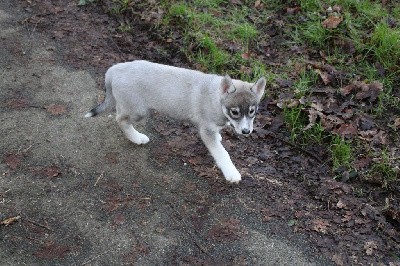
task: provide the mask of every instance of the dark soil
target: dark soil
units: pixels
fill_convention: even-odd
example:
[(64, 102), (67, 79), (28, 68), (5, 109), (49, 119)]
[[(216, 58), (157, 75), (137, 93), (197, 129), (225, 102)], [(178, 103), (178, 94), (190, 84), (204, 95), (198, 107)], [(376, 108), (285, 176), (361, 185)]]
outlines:
[[(159, 185), (151, 184), (144, 179), (131, 180), (122, 182), (111, 179), (101, 179), (97, 192), (102, 202), (97, 218), (106, 221), (109, 233), (132, 222), (130, 215), (141, 217), (144, 222), (155, 213), (160, 213), (160, 223), (156, 227), (162, 235), (164, 228), (174, 228), (190, 239), (192, 252), (187, 252), (184, 247), (168, 253), (164, 265), (261, 265), (262, 261), (243, 251), (235, 252), (237, 239), (243, 239), (254, 228), (264, 228), (266, 232), (299, 244), (303, 241), (311, 246), (307, 254), (316, 254), (338, 265), (398, 264), (400, 253), (400, 218), (397, 193), (350, 178), (345, 181), (336, 181), (328, 163), (327, 148), (316, 146), (311, 150), (290, 143), (280, 110), (276, 107), (274, 99), (265, 99), (260, 106), (254, 132), (250, 138), (238, 137), (228, 130), (224, 131), (223, 143), (243, 177), (243, 181), (238, 185), (227, 184), (200, 140), (195, 129), (190, 125), (154, 114), (152, 123), (146, 125), (147, 131), (154, 135), (155, 143), (143, 149), (150, 149), (150, 161), (166, 174), (159, 177)], [(106, 14), (101, 4), (77, 6), (77, 1), (41, 1), (29, 0), (16, 3), (26, 12), (27, 18), (20, 23), (47, 35), (63, 48), (63, 52), (57, 55), (59, 60), (66, 63), (75, 70), (90, 70), (98, 84), (98, 94), (102, 94), (103, 75), (108, 67), (118, 62), (141, 59), (183, 67), (191, 67), (179, 51), (179, 43), (168, 43), (154, 28), (152, 24), (139, 16), (131, 18), (136, 22), (132, 33), (115, 31), (118, 26), (117, 18)], [(7, 241), (1, 240), (2, 249), (6, 244), (13, 252), (28, 251), (40, 261), (55, 261), (75, 256), (82, 260), (66, 260), (73, 265), (75, 261), (85, 262), (82, 256), (88, 248), (86, 239), (73, 233), (75, 224), (62, 224), (56, 217), (44, 219), (39, 212), (29, 211), (29, 203), (26, 210), (34, 218), (22, 220), (20, 227), (2, 226), (0, 234), (3, 238), (8, 233)], [(36, 165), (27, 164), (31, 156), (30, 151), (7, 150), (1, 152), (3, 162), (11, 173), (28, 173), (35, 178), (56, 180), (73, 171), (70, 165), (47, 163)], [(140, 264), (140, 260), (157, 248), (133, 232), (131, 237), (138, 240), (119, 262), (127, 264)], [(61, 103), (46, 106), (45, 110), (56, 119), (68, 115), (69, 109)], [(26, 108), (32, 105), (28, 97), (20, 96), (6, 102), (5, 108), (11, 109)], [(123, 161), (120, 157), (124, 150), (113, 150), (104, 155), (103, 163), (112, 167)], [(174, 166), (187, 175), (195, 174), (200, 179), (178, 180), (168, 174)], [(71, 195), (78, 189), (88, 191), (89, 185), (83, 181), (67, 186)], [(7, 206), (0, 220), (15, 216), (15, 206)], [(240, 218), (242, 214), (234, 213), (238, 206), (245, 212), (246, 224)], [(163, 208), (172, 215), (168, 217), (163, 216)], [(49, 188), (42, 193), (57, 193)], [(6, 194), (0, 194), (0, 198), (8, 199)], [(96, 261), (94, 256), (86, 259)], [(87, 173), (93, 176), (97, 173)]]

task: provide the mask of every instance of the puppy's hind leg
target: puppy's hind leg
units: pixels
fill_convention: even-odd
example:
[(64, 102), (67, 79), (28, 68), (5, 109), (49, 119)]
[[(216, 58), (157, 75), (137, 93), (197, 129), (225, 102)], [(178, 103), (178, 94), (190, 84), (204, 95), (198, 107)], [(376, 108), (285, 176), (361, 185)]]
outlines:
[(132, 124), (132, 120), (135, 121), (140, 121), (143, 116), (135, 115), (129, 115), (124, 113), (119, 109), (121, 109), (117, 104), (117, 114), (116, 119), (121, 129), (124, 133), (127, 138), (132, 142), (139, 145), (141, 144), (145, 144), (149, 142), (149, 138), (146, 135), (139, 132), (134, 128)]

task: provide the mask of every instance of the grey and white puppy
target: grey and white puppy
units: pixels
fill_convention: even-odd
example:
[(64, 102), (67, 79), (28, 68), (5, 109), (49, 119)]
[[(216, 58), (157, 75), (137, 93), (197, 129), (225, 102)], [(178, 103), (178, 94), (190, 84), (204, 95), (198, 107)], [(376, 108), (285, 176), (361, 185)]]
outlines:
[(238, 134), (249, 135), (253, 129), (253, 122), (259, 102), (263, 95), (266, 83), (265, 77), (260, 78), (255, 84), (232, 79), (228, 76), (222, 76), (207, 74), (197, 71), (143, 61), (134, 61), (114, 65), (106, 73), (105, 77), (106, 97), (104, 102), (85, 115), (85, 117), (91, 117), (116, 106), (116, 119), (120, 127), (128, 139), (136, 144), (145, 144), (149, 142), (149, 138), (135, 129), (132, 124), (144, 118), (151, 109), (181, 120), (189, 120), (198, 127), (201, 138), (211, 154), (227, 181), (236, 183), (241, 180), (241, 175), (232, 162), (228, 153), (221, 143), (222, 138), (219, 132), (225, 125), (230, 124)]

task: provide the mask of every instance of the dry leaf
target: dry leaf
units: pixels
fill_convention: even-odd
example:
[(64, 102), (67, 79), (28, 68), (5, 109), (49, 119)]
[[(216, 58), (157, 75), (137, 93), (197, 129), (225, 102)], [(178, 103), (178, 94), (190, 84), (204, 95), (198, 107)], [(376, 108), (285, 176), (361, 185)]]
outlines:
[(331, 83), (331, 78), (332, 80), (331, 74), (330, 76), (327, 72), (323, 72), (319, 69), (315, 69), (315, 71), (321, 78), (325, 85), (329, 85), (327, 84)]
[(396, 128), (400, 128), (400, 118), (396, 118), (394, 121), (394, 127)]
[(366, 243), (365, 241), (364, 248), (367, 255), (372, 255), (374, 250), (378, 249), (377, 248), (377, 245), (375, 241), (367, 241)]
[(340, 88), (340, 91), (343, 96), (345, 96), (351, 93), (356, 87), (354, 84), (350, 84), (342, 88)]
[(0, 222), (0, 225), (4, 225), (7, 226), (13, 223), (21, 218), (20, 216), (14, 216), (16, 217), (11, 217), (3, 220), (3, 221)]
[(329, 227), (329, 222), (322, 219), (316, 219), (312, 221), (312, 225), (311, 229), (318, 232), (325, 233), (327, 232), (327, 228)]
[(338, 17), (334, 15), (330, 15), (327, 19), (322, 22), (323, 27), (330, 29), (334, 29), (338, 27), (338, 26), (343, 20), (343, 18), (342, 17)]
[(61, 115), (67, 112), (67, 107), (65, 105), (57, 104), (52, 104), (50, 105), (45, 107), (47, 111), (48, 112), (53, 115), (57, 115), (55, 116)]

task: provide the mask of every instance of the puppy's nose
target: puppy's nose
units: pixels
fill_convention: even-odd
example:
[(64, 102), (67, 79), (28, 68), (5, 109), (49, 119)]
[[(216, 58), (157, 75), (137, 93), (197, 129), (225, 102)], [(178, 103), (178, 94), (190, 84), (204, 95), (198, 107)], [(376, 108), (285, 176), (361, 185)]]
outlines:
[(250, 130), (248, 129), (242, 129), (242, 134), (245, 134), (246, 135), (250, 133)]

